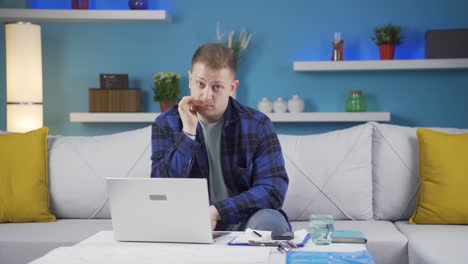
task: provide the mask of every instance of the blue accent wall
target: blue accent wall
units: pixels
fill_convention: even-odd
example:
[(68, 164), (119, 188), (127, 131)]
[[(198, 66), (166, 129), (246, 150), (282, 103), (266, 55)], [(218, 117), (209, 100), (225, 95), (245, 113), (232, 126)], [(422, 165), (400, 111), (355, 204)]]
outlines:
[[(369, 111), (387, 111), (392, 113), (392, 123), (408, 126), (468, 127), (468, 70), (414, 71), (374, 71), (313, 73), (293, 71), (292, 62), (298, 60), (329, 60), (333, 33), (338, 30), (344, 40), (344, 55), (346, 60), (357, 60), (378, 59), (378, 49), (370, 39), (373, 27), (390, 22), (401, 25), (405, 36), (404, 43), (396, 49), (396, 59), (424, 59), (424, 32), (430, 29), (468, 28), (465, 0), (395, 0), (391, 1), (373, 0), (352, 1), (344, 0), (317, 1), (305, 0), (287, 1), (269, 0), (249, 1), (183, 0), (150, 1), (150, 8), (155, 9), (161, 8), (169, 10), (172, 16), (171, 23), (42, 23), (43, 72), (44, 80), (44, 124), (50, 128), (50, 134), (77, 135), (92, 135), (105, 134), (139, 128), (150, 124), (93, 124), (69, 122), (69, 112), (88, 112), (88, 88), (99, 86), (99, 72), (129, 73), (130, 86), (143, 89), (143, 107), (145, 112), (159, 112), (159, 104), (152, 101), (152, 76), (159, 71), (174, 71), (182, 74), (183, 95), (188, 94), (187, 75), (193, 53), (199, 45), (216, 40), (215, 35), (216, 21), (220, 21), (222, 31), (237, 30), (244, 26), (254, 34), (247, 53), (240, 65), (238, 99), (243, 103), (254, 108), (264, 95), (273, 101), (279, 96), (287, 99), (297, 92), (306, 102), (305, 111), (344, 111), (345, 101), (350, 90), (359, 88), (365, 95)], [(299, 134), (314, 133), (349, 127), (356, 123), (304, 123), (274, 124), (279, 133)], [(0, 30), (0, 129), (5, 129), (5, 71), (4, 26)], [(95, 0), (90, 2), (90, 8), (101, 9), (109, 8), (126, 9), (128, 1)], [(53, 6), (46, 0), (33, 0), (28, 4), (35, 8), (66, 8), (70, 1), (65, 1)], [(1, 1), (0, 7), (10, 7)]]

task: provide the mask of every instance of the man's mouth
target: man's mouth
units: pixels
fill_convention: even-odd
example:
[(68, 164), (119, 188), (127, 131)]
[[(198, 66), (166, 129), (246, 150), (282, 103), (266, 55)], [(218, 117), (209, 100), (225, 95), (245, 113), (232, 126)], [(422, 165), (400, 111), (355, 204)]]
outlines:
[(197, 106), (197, 109), (200, 110), (207, 110), (213, 107), (212, 105), (204, 105), (202, 106)]

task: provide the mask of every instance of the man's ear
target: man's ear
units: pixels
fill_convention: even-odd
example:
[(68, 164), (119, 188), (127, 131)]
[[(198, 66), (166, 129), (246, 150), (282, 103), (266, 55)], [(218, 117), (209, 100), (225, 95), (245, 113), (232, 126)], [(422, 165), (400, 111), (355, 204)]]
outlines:
[(239, 80), (234, 80), (231, 85), (230, 96), (234, 96), (239, 84)]

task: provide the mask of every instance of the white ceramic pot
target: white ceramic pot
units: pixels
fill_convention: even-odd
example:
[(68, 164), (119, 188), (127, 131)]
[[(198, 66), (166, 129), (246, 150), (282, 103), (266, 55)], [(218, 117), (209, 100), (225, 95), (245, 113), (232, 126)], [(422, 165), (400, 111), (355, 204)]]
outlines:
[(274, 112), (279, 113), (285, 113), (287, 110), (287, 104), (283, 99), (282, 97), (278, 97), (276, 101), (274, 102), (273, 106)]
[(290, 100), (288, 102), (288, 108), (289, 112), (294, 113), (299, 113), (304, 111), (304, 101), (300, 98), (298, 94), (294, 94)]
[(264, 96), (260, 102), (259, 102), (257, 106), (258, 110), (264, 113), (268, 113), (272, 112), (273, 106), (271, 102), (265, 97)]

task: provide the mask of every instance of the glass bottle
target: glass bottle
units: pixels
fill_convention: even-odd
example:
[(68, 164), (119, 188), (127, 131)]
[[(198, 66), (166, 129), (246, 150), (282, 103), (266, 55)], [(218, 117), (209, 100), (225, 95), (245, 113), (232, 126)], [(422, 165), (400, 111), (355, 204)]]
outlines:
[(351, 90), (348, 98), (346, 102), (346, 112), (364, 112), (365, 110), (365, 105), (364, 98), (361, 91), (359, 90)]

